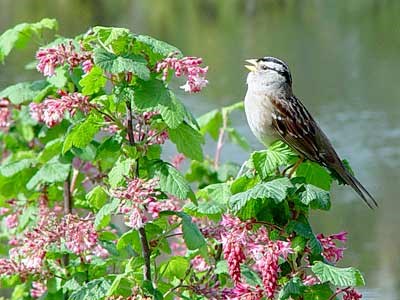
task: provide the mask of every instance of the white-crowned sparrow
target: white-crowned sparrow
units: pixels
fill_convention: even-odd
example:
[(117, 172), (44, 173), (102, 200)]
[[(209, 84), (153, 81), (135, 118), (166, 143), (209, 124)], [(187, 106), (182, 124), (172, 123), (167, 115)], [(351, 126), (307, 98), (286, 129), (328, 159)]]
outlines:
[(244, 102), (247, 119), (251, 130), (262, 143), (267, 146), (274, 140), (281, 139), (298, 153), (302, 159), (305, 158), (318, 163), (326, 167), (337, 174), (342, 180), (353, 188), (370, 208), (378, 203), (373, 197), (362, 185), (345, 167), (328, 138), (308, 111), (298, 98), (293, 94), (291, 73), (286, 63), (274, 57), (265, 57), (261, 58), (245, 60), (251, 65), (245, 65), (250, 71), (247, 78), (248, 87)]

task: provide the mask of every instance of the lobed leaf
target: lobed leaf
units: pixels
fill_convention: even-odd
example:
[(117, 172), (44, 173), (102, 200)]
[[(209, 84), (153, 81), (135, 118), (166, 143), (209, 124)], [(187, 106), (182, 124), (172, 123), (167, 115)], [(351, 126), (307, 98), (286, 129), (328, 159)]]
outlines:
[(41, 100), (47, 93), (49, 87), (49, 83), (45, 80), (38, 80), (40, 81), (28, 82), (21, 82), (6, 88), (0, 92), (0, 98), (6, 98), (10, 100), (13, 104), (17, 105), (26, 102), (33, 102), (31, 101), (37, 102)]
[(34, 37), (40, 37), (42, 33), (45, 29), (55, 30), (58, 28), (58, 24), (56, 20), (52, 19), (45, 18), (40, 21), (35, 23), (22, 23), (17, 25), (13, 28), (9, 29), (3, 33), (0, 37), (0, 62), (4, 62), (6, 55), (7, 57), (13, 48), (24, 48), (29, 41)]
[(176, 146), (178, 151), (188, 157), (192, 159), (200, 161), (203, 160), (203, 156), (202, 145), (205, 142), (201, 134), (186, 123), (182, 123), (175, 129), (171, 129), (173, 128), (168, 129), (169, 136), (171, 140)]
[(94, 66), (89, 73), (84, 76), (79, 82), (79, 84), (82, 88), (82, 93), (85, 95), (91, 95), (97, 93), (106, 86), (107, 79), (103, 74), (103, 72), (101, 68), (97, 66)]
[(340, 268), (333, 266), (329, 265), (319, 261), (314, 264), (311, 269), (320, 280), (322, 283), (329, 282), (337, 286), (344, 287), (353, 286), (351, 287), (361, 286), (365, 285), (364, 279), (359, 270), (353, 267), (345, 268)]
[(298, 156), (291, 150), (291, 148), (281, 141), (277, 141), (270, 145), (267, 150), (257, 151), (251, 155), (251, 159), (258, 174), (264, 179), (274, 174), (276, 170), (279, 166), (287, 165)]
[(230, 198), (229, 204), (233, 211), (237, 212), (246, 205), (247, 202), (253, 199), (261, 199), (265, 198), (273, 200), (276, 203), (282, 202), (286, 197), (288, 193), (289, 188), (293, 187), (289, 179), (287, 177), (275, 179), (271, 181), (258, 184), (247, 191), (238, 193), (234, 195)]
[(76, 290), (69, 296), (68, 300), (79, 300), (83, 299), (88, 300), (96, 300), (101, 299), (107, 295), (108, 290), (109, 290), (111, 285), (110, 284), (105, 278), (99, 278), (88, 282), (77, 290)]
[(131, 72), (141, 79), (146, 80), (150, 79), (150, 71), (146, 65), (147, 63), (145, 59), (142, 56), (130, 54), (130, 55), (119, 56), (106, 50), (102, 48), (96, 48), (94, 51), (94, 63), (101, 68), (106, 71), (113, 73)]
[(330, 196), (328, 191), (322, 189), (310, 184), (306, 184), (305, 187), (305, 191), (301, 192), (300, 196), (300, 200), (303, 204), (307, 205), (311, 204), (311, 207), (315, 209), (329, 210), (331, 205), (330, 200)]
[(299, 277), (294, 277), (291, 279), (284, 285), (279, 294), (278, 297), (279, 300), (293, 299), (295, 299), (290, 297), (302, 296), (306, 288)]
[(59, 157), (55, 157), (44, 164), (35, 174), (29, 181), (26, 186), (28, 189), (32, 189), (39, 184), (46, 183), (50, 183), (61, 182), (67, 179), (70, 171), (70, 164), (67, 164), (60, 161)]

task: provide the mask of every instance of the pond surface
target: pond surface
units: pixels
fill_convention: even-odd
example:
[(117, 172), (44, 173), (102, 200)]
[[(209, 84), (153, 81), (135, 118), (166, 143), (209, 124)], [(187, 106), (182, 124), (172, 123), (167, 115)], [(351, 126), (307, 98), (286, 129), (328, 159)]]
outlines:
[[(339, 153), (350, 161), (359, 179), (379, 201), (381, 207), (374, 211), (369, 210), (349, 187), (336, 187), (333, 192), (333, 208), (330, 213), (318, 212), (311, 219), (317, 230), (332, 234), (346, 229), (350, 234), (342, 266), (351, 265), (359, 267), (365, 275), (367, 287), (363, 292), (365, 299), (400, 299), (400, 245), (399, 224), (400, 198), (396, 185), (400, 183), (400, 89), (398, 71), (400, 67), (400, 1), (368, 0), (338, 1), (241, 1), (237, 0), (221, 1), (204, 0), (200, 1), (162, 1), (18, 0), (0, 0), (0, 32), (22, 21), (36, 21), (43, 17), (56, 17), (60, 23), (60, 35), (71, 36), (85, 31), (92, 25), (105, 25), (126, 27), (135, 32), (149, 34), (179, 47), (188, 55), (201, 56), (210, 67), (208, 79), (210, 83), (201, 95), (186, 97), (185, 102), (197, 116), (214, 108), (240, 101), (246, 93), (244, 59), (269, 55), (280, 57), (288, 62), (292, 71), (295, 93), (306, 105), (332, 140)], [(23, 65), (33, 59), (33, 48), (29, 51), (19, 51), (7, 59), (7, 64), (0, 67), (0, 89), (16, 81), (38, 77), (36, 72), (20, 74)], [(263, 148), (251, 134), (242, 113), (236, 115), (234, 123), (243, 135), (248, 136), (255, 150)], [(233, 146), (224, 147), (225, 158), (239, 162), (247, 158), (248, 154)], [(206, 151), (212, 156), (214, 144), (210, 143)]]

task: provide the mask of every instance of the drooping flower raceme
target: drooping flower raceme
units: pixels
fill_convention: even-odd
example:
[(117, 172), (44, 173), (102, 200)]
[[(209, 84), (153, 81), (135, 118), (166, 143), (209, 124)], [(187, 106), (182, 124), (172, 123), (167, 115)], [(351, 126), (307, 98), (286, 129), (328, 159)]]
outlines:
[(60, 99), (52, 98), (46, 98), (43, 102), (39, 103), (35, 103), (33, 102), (29, 104), (31, 117), (39, 122), (45, 123), (48, 127), (52, 127), (58, 124), (62, 121), (67, 111), (71, 115), (69, 116), (74, 116), (78, 110), (82, 111), (86, 113), (89, 111), (89, 99), (88, 97), (76, 92), (72, 93), (67, 93), (63, 91), (59, 91)]
[(134, 229), (138, 229), (147, 221), (147, 217), (144, 212), (144, 206), (145, 206), (152, 202), (157, 201), (156, 197), (160, 194), (156, 189), (158, 185), (157, 180), (153, 179), (145, 181), (144, 179), (136, 178), (129, 181), (126, 188), (121, 188), (114, 191), (114, 196), (122, 200), (119, 207), (119, 212), (125, 215), (125, 221), (126, 225)]
[(179, 59), (172, 54), (165, 59), (157, 63), (156, 70), (158, 72), (162, 71), (163, 75), (163, 80), (166, 80), (168, 73), (169, 69), (174, 70), (176, 77), (185, 76), (187, 77), (187, 82), (181, 88), (187, 92), (194, 93), (199, 92), (209, 83), (205, 78), (209, 67), (199, 67), (202, 63), (202, 58), (192, 57), (186, 57)]
[(357, 300), (362, 299), (362, 295), (355, 290), (354, 288), (349, 288), (351, 289), (347, 289), (344, 291), (343, 300)]
[(334, 264), (335, 264), (340, 260), (343, 258), (343, 253), (345, 249), (344, 247), (338, 247), (335, 242), (335, 241), (339, 241), (343, 243), (347, 242), (347, 232), (339, 232), (341, 233), (331, 235), (326, 237), (322, 234), (318, 234), (316, 238), (320, 241), (322, 248), (323, 246), (323, 251), (322, 255), (323, 255), (325, 259)]
[[(261, 299), (260, 292), (269, 299), (273, 299), (278, 285), (277, 283), (279, 268), (278, 261), (279, 257), (287, 258), (289, 253), (293, 252), (289, 242), (280, 240), (271, 240), (268, 235), (268, 232), (264, 226), (259, 227), (256, 231), (252, 230), (256, 220), (242, 221), (235, 217), (224, 215), (220, 224), (220, 229), (215, 232), (221, 238), (215, 237), (222, 242), (222, 246), (224, 257), (227, 261), (228, 269), (232, 279), (235, 284), (235, 289), (231, 290), (234, 294), (231, 299)], [(258, 271), (263, 283), (263, 287), (251, 288), (244, 284), (242, 279), (240, 265), (245, 262), (252, 267), (255, 271)]]
[(67, 64), (69, 65), (71, 69), (81, 64), (85, 73), (89, 72), (93, 65), (93, 61), (91, 53), (81, 50), (81, 52), (78, 52), (72, 42), (71, 40), (69, 43), (64, 43), (53, 47), (45, 48), (39, 50), (36, 55), (36, 59), (39, 61), (37, 65), (37, 70), (45, 76), (53, 76), (55, 73), (55, 68), (62, 65)]
[(40, 282), (35, 281), (33, 282), (32, 283), (32, 287), (30, 291), (32, 297), (35, 298), (39, 298), (44, 294), (46, 293), (47, 289), (46, 285)]
[(168, 138), (168, 134), (166, 130), (159, 131), (151, 128), (151, 122), (153, 117), (154, 117), (160, 114), (154, 110), (150, 112), (145, 112), (141, 114), (134, 115), (134, 119), (135, 125), (134, 123), (133, 133), (135, 141), (141, 143), (146, 147), (151, 145), (160, 144), (164, 144)]
[(0, 130), (8, 130), (11, 120), (11, 116), (10, 101), (6, 99), (2, 98), (4, 99), (0, 99)]

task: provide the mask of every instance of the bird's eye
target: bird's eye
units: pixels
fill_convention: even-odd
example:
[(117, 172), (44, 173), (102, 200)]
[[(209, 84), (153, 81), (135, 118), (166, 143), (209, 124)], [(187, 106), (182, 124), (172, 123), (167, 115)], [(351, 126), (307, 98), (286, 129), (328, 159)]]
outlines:
[(265, 65), (261, 65), (261, 69), (263, 70), (267, 70), (269, 68)]

